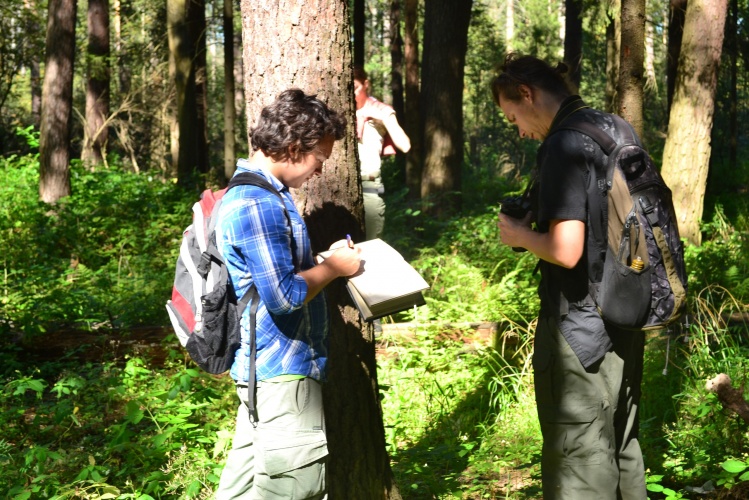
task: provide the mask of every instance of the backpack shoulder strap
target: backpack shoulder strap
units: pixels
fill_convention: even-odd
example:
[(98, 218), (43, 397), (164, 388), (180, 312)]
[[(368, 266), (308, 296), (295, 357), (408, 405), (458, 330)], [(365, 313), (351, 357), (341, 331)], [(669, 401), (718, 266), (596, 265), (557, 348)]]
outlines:
[[(240, 172), (232, 177), (227, 188), (227, 191), (237, 186), (244, 185), (252, 185), (266, 190), (272, 193), (278, 197), (281, 203), (285, 217), (290, 228), (292, 228), (292, 238), (293, 236), (293, 226), (288, 212), (286, 208), (285, 200), (278, 190), (268, 181), (260, 175), (250, 172)], [(296, 260), (297, 259), (292, 251), (292, 258), (295, 269), (298, 270), (299, 266)]]
[(590, 137), (599, 145), (607, 156), (611, 154), (617, 146), (617, 142), (597, 125), (583, 119), (572, 119), (568, 123), (564, 123), (554, 131), (567, 130), (574, 130)]
[[(602, 169), (591, 166), (587, 190), (588, 196), (588, 218), (593, 242), (588, 250), (599, 254), (589, 258), (599, 258), (603, 262), (608, 242), (608, 193), (612, 186), (616, 157), (615, 151), (622, 145), (601, 129), (599, 125), (587, 120), (582, 116), (572, 115), (551, 133), (563, 130), (570, 130), (578, 132), (589, 137), (600, 146), (607, 158)], [(612, 115), (617, 125), (622, 127), (624, 131), (630, 131), (624, 121), (616, 115)]]

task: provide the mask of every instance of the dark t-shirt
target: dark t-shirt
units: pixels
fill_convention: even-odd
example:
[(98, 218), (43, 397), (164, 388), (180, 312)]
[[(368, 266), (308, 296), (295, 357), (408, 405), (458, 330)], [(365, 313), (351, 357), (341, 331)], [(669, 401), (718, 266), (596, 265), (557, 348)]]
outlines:
[[(539, 189), (538, 227), (541, 232), (548, 232), (551, 220), (576, 220), (587, 223), (587, 189), (588, 178), (587, 162), (582, 149), (581, 134), (571, 131), (559, 131), (544, 142), (539, 153), (538, 171)], [(542, 266), (542, 275), (545, 285), (541, 295), (543, 310), (557, 311), (560, 291), (570, 301), (578, 301), (584, 299), (588, 292), (585, 254), (574, 268), (568, 269), (556, 265), (546, 264)]]
[(589, 137), (577, 131), (563, 130), (565, 120), (573, 115), (594, 122), (616, 139), (617, 134), (610, 115), (588, 108), (578, 96), (572, 96), (563, 102), (538, 153), (537, 166), (538, 172), (537, 224), (539, 232), (548, 232), (551, 220), (578, 220), (586, 223), (586, 243), (582, 257), (574, 268), (569, 269), (543, 261), (541, 265), (542, 278), (539, 290), (541, 301), (541, 315), (559, 318), (561, 332), (586, 368), (602, 357), (611, 345), (603, 323), (588, 293), (589, 273), (596, 273), (602, 264), (602, 256), (590, 255), (588, 248), (589, 215), (588, 210), (588, 187), (590, 174), (604, 165), (606, 158), (600, 147)]

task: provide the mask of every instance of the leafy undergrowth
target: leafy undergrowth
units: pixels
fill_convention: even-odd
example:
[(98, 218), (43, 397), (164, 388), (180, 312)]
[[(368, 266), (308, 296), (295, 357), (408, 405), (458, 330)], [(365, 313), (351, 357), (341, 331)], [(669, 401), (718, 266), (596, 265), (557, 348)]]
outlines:
[(439, 328), (393, 333), (386, 326), (378, 344), (378, 376), (384, 396), (382, 400), (387, 439), (393, 468), (403, 497), (407, 499), (458, 498), (539, 498), (540, 431), (536, 422), (534, 401), (527, 390), (532, 384), (528, 368), (528, 343), (515, 340), (511, 349), (507, 344), (504, 357), (494, 349), (492, 336), (471, 331)]

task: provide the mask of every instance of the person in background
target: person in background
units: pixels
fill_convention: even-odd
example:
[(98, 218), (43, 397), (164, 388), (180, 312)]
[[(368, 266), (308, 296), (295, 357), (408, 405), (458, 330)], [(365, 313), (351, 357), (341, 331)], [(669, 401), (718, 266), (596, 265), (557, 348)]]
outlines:
[[(643, 459), (638, 437), (638, 415), (643, 365), (644, 332), (623, 331), (603, 322), (589, 294), (588, 277), (603, 267), (601, 255), (587, 255), (586, 244), (590, 229), (586, 221), (603, 215), (588, 212), (587, 193), (589, 166), (601, 169), (607, 160), (600, 147), (588, 136), (573, 130), (558, 130), (573, 115), (593, 121), (617, 141), (619, 133), (610, 115), (589, 108), (564, 79), (568, 68), (563, 63), (554, 68), (536, 57), (510, 54), (492, 85), (493, 98), (509, 122), (517, 127), (521, 138), (541, 141), (537, 159), (537, 194), (532, 211), (521, 220), (500, 213), (497, 220), (502, 244), (526, 249), (540, 258), (541, 280), (539, 287), (541, 306), (534, 342), (533, 363), (537, 410), (543, 437), (542, 460), (542, 485), (544, 500), (643, 500), (647, 498)], [(537, 231), (530, 229), (534, 217)]]
[(399, 124), (393, 108), (369, 95), (370, 82), (363, 68), (356, 66), (354, 70), (354, 88), (356, 107), (358, 150), (361, 166), (361, 172), (365, 218), (366, 240), (380, 237), (384, 228), (385, 204), (380, 195), (385, 193), (381, 178), (381, 156), (396, 154), (394, 147), (405, 153), (411, 149), (410, 140)]
[[(349, 247), (344, 240), (333, 245), (340, 248), (318, 265), (314, 261), (306, 226), (294, 203), (289, 188), (299, 188), (313, 176), (321, 174), (324, 163), (330, 156), (335, 142), (344, 136), (346, 119), (314, 96), (295, 88), (281, 93), (274, 102), (263, 109), (257, 124), (249, 134), (253, 153), (249, 161), (239, 161), (236, 174), (247, 171), (263, 176), (280, 192), (283, 202), (274, 194), (257, 186), (241, 185), (233, 188), (223, 197), (216, 230), (218, 248), (227, 265), (236, 296), (242, 298), (254, 282), (259, 295), (256, 314), (256, 411), (250, 416), (248, 387), (251, 350), (249, 328), (251, 303), (245, 308), (241, 321), (241, 344), (230, 372), (240, 400), (233, 443), (216, 492), (216, 499), (326, 499), (325, 466), (328, 454), (321, 388), (325, 376), (329, 322), (324, 287), (336, 278), (355, 274), (360, 268), (359, 249)], [(285, 206), (291, 225), (284, 214)]]

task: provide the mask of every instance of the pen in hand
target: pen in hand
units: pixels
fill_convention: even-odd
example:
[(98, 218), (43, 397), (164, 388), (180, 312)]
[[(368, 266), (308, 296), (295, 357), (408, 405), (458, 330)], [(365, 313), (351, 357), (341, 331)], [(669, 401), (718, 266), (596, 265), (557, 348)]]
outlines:
[(349, 248), (353, 249), (354, 247), (353, 241), (352, 240), (350, 234), (347, 234), (346, 236), (347, 244), (348, 248)]

